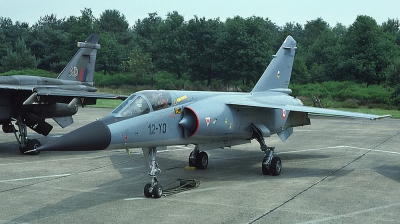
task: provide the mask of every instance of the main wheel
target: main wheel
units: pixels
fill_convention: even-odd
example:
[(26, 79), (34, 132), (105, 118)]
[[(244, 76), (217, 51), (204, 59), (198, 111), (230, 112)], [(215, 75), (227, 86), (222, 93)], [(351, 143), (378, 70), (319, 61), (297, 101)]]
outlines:
[(271, 167), (270, 165), (271, 172), (273, 176), (277, 176), (280, 175), (282, 167), (281, 159), (278, 157), (274, 157), (271, 162)]
[(206, 152), (203, 151), (199, 153), (196, 158), (196, 168), (201, 169), (206, 169), (208, 165), (208, 156)]
[(160, 198), (162, 196), (163, 190), (161, 185), (157, 184), (153, 187), (153, 193), (152, 191), (154, 198)]
[(21, 148), (20, 146), (20, 153), (23, 154), (33, 155), (37, 155), (41, 152), (39, 151), (32, 151), (34, 152), (24, 153), (27, 151), (33, 150), (41, 146), (41, 143), (36, 139), (29, 139), (25, 148)]
[(195, 152), (193, 151), (192, 151), (189, 156), (189, 166), (192, 167), (196, 167), (196, 160), (197, 156), (193, 157), (196, 159), (193, 159), (191, 158)]
[(8, 133), (13, 133), (14, 131), (13, 127), (12, 129), (12, 124), (8, 123), (10, 124), (3, 124), (2, 127), (3, 132)]
[(144, 193), (145, 197), (149, 198), (152, 197), (152, 192), (150, 192), (151, 184), (149, 183), (145, 185), (144, 189)]

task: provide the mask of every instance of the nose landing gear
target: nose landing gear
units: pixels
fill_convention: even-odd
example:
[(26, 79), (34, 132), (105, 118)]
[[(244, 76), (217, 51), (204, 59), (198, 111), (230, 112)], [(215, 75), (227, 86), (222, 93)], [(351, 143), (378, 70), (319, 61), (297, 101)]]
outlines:
[(145, 157), (148, 157), (149, 164), (150, 170), (149, 175), (151, 179), (151, 182), (145, 185), (144, 189), (144, 193), (145, 197), (150, 198), (150, 197), (159, 198), (161, 197), (163, 193), (163, 189), (161, 185), (159, 183), (157, 179), (157, 174), (161, 173), (161, 170), (155, 160), (156, 158), (157, 147), (151, 147), (149, 148), (143, 148), (143, 153)]

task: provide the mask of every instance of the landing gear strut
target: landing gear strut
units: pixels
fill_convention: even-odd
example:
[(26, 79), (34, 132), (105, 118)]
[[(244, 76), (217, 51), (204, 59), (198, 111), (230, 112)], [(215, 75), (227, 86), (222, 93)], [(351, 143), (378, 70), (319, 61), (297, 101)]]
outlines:
[(253, 137), (259, 142), (261, 150), (267, 155), (263, 158), (262, 167), (262, 173), (265, 175), (271, 175), (276, 176), (280, 175), (282, 167), (282, 163), (280, 158), (274, 156), (274, 147), (268, 147), (265, 143), (264, 138), (261, 133), (259, 129), (254, 126), (253, 125), (254, 134), (253, 132)]
[(208, 156), (206, 152), (202, 151), (200, 151), (198, 145), (196, 145), (194, 149), (190, 154), (189, 159), (189, 166), (194, 167), (195, 167), (202, 170), (207, 168), (208, 164)]
[(160, 170), (158, 165), (155, 160), (156, 158), (157, 147), (151, 147), (149, 148), (143, 148), (143, 153), (145, 157), (148, 157), (150, 172), (148, 173), (151, 179), (151, 182), (145, 185), (144, 189), (144, 193), (145, 197), (149, 198), (153, 196), (155, 198), (159, 198), (162, 196), (163, 190), (162, 186), (159, 183), (157, 179), (157, 174), (161, 173), (161, 170)]
[(28, 139), (27, 134), (27, 126), (22, 120), (20, 116), (17, 117), (16, 125), (18, 126), (18, 130), (13, 126), (15, 125), (10, 124), (13, 130), (13, 132), (19, 144), (20, 153), (23, 154), (33, 155), (37, 155), (41, 152), (39, 151), (35, 151), (27, 153), (26, 152), (37, 148), (42, 145), (41, 144), (37, 139)]

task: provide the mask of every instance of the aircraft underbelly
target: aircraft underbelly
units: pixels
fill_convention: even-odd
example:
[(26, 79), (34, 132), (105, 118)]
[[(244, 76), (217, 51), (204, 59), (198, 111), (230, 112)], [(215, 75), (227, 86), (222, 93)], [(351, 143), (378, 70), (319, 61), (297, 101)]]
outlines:
[(248, 132), (252, 132), (252, 123), (257, 124), (261, 124), (268, 128), (272, 135), (273, 134), (280, 132), (284, 126), (286, 122), (287, 116), (289, 112), (278, 109), (255, 108), (240, 109), (241, 120), (240, 127), (242, 131)]
[[(213, 140), (220, 140), (233, 139), (239, 136), (248, 135), (252, 134), (242, 132), (239, 128), (241, 118), (237, 109), (224, 105), (226, 104), (210, 101), (190, 105), (184, 108), (184, 116), (179, 124), (184, 130), (184, 137), (190, 139), (210, 141)], [(203, 105), (207, 102), (207, 106)]]
[(181, 118), (181, 114), (175, 114), (173, 108), (168, 109), (147, 114), (125, 120), (122, 121), (130, 125), (121, 125), (119, 122), (108, 125), (111, 132), (116, 134), (112, 135), (110, 147), (130, 148), (143, 147), (162, 146), (160, 142), (173, 142), (177, 144), (181, 144), (182, 132), (182, 128), (177, 124)]
[(196, 111), (198, 116), (198, 124), (197, 131), (191, 136), (184, 136), (184, 128), (178, 123), (182, 120), (183, 114), (175, 114), (173, 108), (154, 113), (150, 113), (122, 121), (131, 125), (120, 125), (118, 122), (107, 125), (113, 134), (109, 148), (136, 148), (175, 145), (184, 145), (201, 142), (206, 143), (216, 141), (223, 142), (227, 142), (239, 139), (251, 139), (251, 132), (241, 132), (238, 128), (240, 124), (240, 117), (237, 112), (233, 111), (229, 108), (225, 107), (221, 107), (216, 111), (214, 107), (206, 111)]
[(0, 105), (0, 123), (9, 122), (11, 117), (11, 108), (10, 106), (6, 106)]
[(11, 116), (11, 104), (9, 94), (6, 92), (2, 92), (1, 90), (0, 95), (0, 123), (7, 122), (10, 120)]

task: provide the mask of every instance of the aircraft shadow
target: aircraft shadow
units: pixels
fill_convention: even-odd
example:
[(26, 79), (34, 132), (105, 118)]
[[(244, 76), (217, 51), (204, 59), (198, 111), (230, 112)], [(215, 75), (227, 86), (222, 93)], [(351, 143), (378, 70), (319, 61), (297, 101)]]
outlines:
[[(95, 186), (92, 187), (95, 189), (87, 192), (78, 193), (72, 196), (63, 199), (55, 203), (51, 203), (44, 207), (32, 211), (10, 220), (11, 223), (27, 223), (58, 216), (59, 215), (71, 213), (82, 210), (83, 211), (92, 207), (97, 206), (115, 201), (123, 200), (124, 198), (142, 195), (142, 189), (137, 188), (137, 191), (133, 191), (132, 182), (132, 172), (137, 172), (121, 169), (125, 165), (133, 165), (132, 161), (128, 161), (130, 158), (121, 161), (121, 155), (111, 155), (110, 158), (112, 165), (115, 169), (120, 170), (121, 178), (116, 180), (110, 181), (106, 183)], [(70, 176), (64, 177), (66, 179), (84, 172), (88, 173), (93, 172), (99, 172), (103, 168), (108, 168), (99, 163), (99, 167), (93, 167), (88, 171), (80, 171), (76, 172)], [(78, 189), (83, 187), (77, 186)]]
[(374, 168), (374, 170), (378, 173), (395, 181), (399, 183), (400, 183), (400, 165), (382, 165)]
[[(237, 149), (218, 149), (214, 150), (210, 150), (210, 160), (209, 167), (205, 170), (188, 171), (183, 169), (187, 164), (187, 156), (185, 159), (172, 157), (170, 153), (158, 153), (157, 160), (163, 172), (158, 178), (165, 188), (170, 182), (180, 178), (185, 179), (195, 179), (212, 184), (213, 182), (230, 181), (266, 181), (277, 178), (288, 179), (306, 177), (319, 177), (323, 178), (328, 175), (334, 178), (338, 178), (352, 172), (351, 170), (338, 172), (334, 169), (316, 168), (311, 165), (307, 168), (293, 167), (285, 167), (279, 177), (268, 176), (262, 175), (261, 168), (261, 162), (264, 155), (262, 152), (255, 150), (250, 151)], [(144, 198), (143, 193), (143, 187), (150, 179), (147, 174), (148, 170), (144, 163), (142, 154), (134, 154), (130, 156), (125, 155), (123, 156), (121, 151), (115, 151), (109, 154), (109, 158), (111, 163), (107, 169), (116, 169), (122, 178), (91, 187), (95, 190), (79, 193), (50, 204), (10, 220), (13, 223), (31, 222), (43, 219), (48, 219), (55, 218), (59, 215), (71, 213), (78, 211), (84, 211), (93, 207), (114, 202), (123, 200), (129, 198)], [(330, 157), (327, 155), (289, 153), (280, 155), (283, 162), (291, 160), (313, 160)], [(86, 173), (101, 171), (105, 166), (99, 163), (98, 166), (93, 167)], [(228, 150), (234, 150), (228, 153), (235, 156), (234, 158), (224, 158)], [(78, 175), (84, 171), (76, 171), (72, 176)], [(67, 152), (51, 152), (66, 155)], [(181, 153), (189, 154), (190, 150), (185, 151)], [(90, 152), (78, 152), (84, 155)], [(64, 177), (66, 182), (70, 177)], [(68, 152), (68, 153), (73, 154), (77, 152)], [(94, 173), (90, 175), (98, 175)]]

